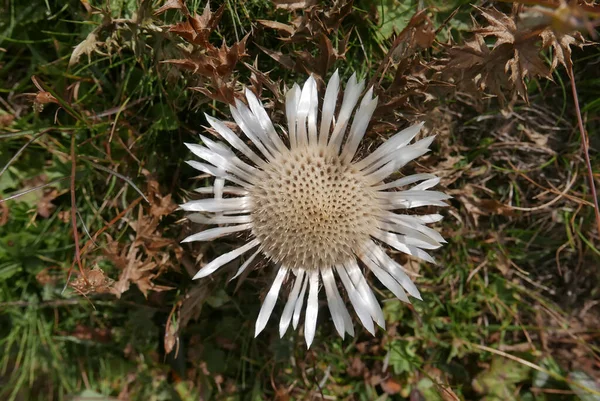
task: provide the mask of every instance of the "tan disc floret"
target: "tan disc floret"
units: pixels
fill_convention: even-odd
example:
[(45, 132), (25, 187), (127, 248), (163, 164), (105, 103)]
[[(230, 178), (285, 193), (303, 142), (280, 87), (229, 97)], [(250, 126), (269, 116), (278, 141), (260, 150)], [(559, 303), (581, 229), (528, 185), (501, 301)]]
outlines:
[(307, 146), (286, 154), (282, 154), (259, 173), (260, 178), (257, 183), (249, 192), (252, 203), (252, 232), (261, 243), (263, 253), (276, 262), (292, 268), (303, 268), (308, 269), (345, 263), (355, 258), (354, 252), (375, 233), (377, 221), (382, 212), (375, 192), (370, 188), (363, 175), (350, 164), (342, 162), (338, 156), (328, 151), (326, 147)]
[(283, 282), (290, 281), (290, 291), (279, 322), (280, 336), (284, 335), (290, 325), (297, 327), (306, 301), (304, 331), (307, 347), (311, 344), (315, 335), (318, 312), (318, 295), (322, 284), (335, 328), (342, 338), (347, 333), (354, 336), (353, 322), (337, 284), (336, 274), (359, 320), (368, 331), (375, 334), (374, 324), (385, 327), (383, 312), (362, 272), (368, 270), (401, 301), (409, 302), (408, 295), (421, 299), (419, 292), (403, 268), (384, 251), (384, 245), (426, 261), (434, 262), (426, 250), (439, 248), (444, 241), (440, 234), (425, 225), (441, 220), (440, 214), (408, 215), (406, 210), (422, 206), (445, 206), (446, 194), (430, 190), (440, 180), (431, 174), (415, 174), (392, 180), (387, 180), (408, 162), (426, 153), (434, 137), (428, 137), (410, 144), (423, 126), (417, 124), (397, 133), (364, 158), (356, 161), (356, 153), (377, 104), (371, 87), (358, 103), (365, 84), (353, 75), (348, 82), (338, 110), (339, 78), (337, 70), (328, 83), (320, 110), (316, 81), (311, 76), (301, 89), (297, 84), (286, 94), (287, 130), (281, 138), (262, 104), (251, 91), (246, 90), (247, 105), (239, 100), (229, 108), (235, 122), (252, 144), (248, 144), (222, 122), (206, 115), (208, 124), (243, 157), (244, 161), (226, 145), (201, 136), (204, 145), (186, 144), (190, 150), (205, 162), (187, 161), (192, 167), (215, 177), (213, 187), (197, 188), (197, 192), (214, 196), (181, 204), (183, 210), (194, 212), (188, 218), (197, 223), (220, 225), (186, 237), (183, 242), (212, 240), (231, 234), (246, 232), (250, 235), (247, 243), (212, 260), (198, 271), (194, 279), (206, 277), (228, 263), (252, 250), (234, 277), (244, 272), (260, 253), (275, 264), (277, 271), (272, 285), (265, 297), (255, 325), (255, 336), (264, 329), (273, 311)]

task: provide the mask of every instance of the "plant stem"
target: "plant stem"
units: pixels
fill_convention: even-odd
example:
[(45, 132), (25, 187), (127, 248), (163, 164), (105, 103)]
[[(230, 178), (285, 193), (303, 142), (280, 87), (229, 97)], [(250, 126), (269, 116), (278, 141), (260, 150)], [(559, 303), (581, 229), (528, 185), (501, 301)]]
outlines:
[(595, 215), (598, 235), (600, 236), (600, 211), (591, 162), (589, 154), (589, 150), (588, 137), (584, 126), (580, 108), (578, 98), (573, 68), (571, 64), (569, 67), (569, 75), (571, 83), (573, 98), (575, 106), (579, 129), (581, 134), (582, 147), (587, 167), (589, 184), (595, 208)]

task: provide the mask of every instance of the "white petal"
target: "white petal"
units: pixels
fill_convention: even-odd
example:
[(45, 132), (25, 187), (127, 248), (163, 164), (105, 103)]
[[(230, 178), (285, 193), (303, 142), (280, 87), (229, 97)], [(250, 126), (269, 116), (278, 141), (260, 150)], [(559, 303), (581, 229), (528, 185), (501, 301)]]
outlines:
[(360, 269), (356, 261), (355, 260), (345, 264), (345, 266), (350, 278), (364, 301), (369, 313), (373, 319), (380, 327), (385, 328), (385, 319), (383, 313), (379, 304), (370, 287)]
[(355, 116), (349, 132), (348, 138), (342, 152), (342, 157), (345, 162), (350, 162), (353, 158), (359, 145), (365, 134), (378, 101), (377, 97), (371, 100), (373, 89), (371, 87), (365, 96)]
[(193, 160), (186, 161), (187, 164), (196, 169), (210, 175), (217, 177), (223, 177), (226, 175), (226, 171), (223, 169), (218, 168), (207, 164), (198, 162), (194, 160)]
[(207, 137), (200, 135), (202, 142), (212, 151), (222, 156), (226, 160), (232, 162), (234, 166), (240, 169), (244, 172), (252, 175), (256, 173), (256, 168), (244, 162), (236, 156), (234, 152), (223, 143), (214, 141)]
[(286, 94), (286, 114), (288, 122), (288, 132), (290, 143), (290, 148), (292, 149), (296, 147), (298, 142), (297, 137), (297, 114), (298, 104), (300, 100), (301, 91), (300, 87), (295, 83), (294, 85)]
[(233, 159), (224, 157), (224, 156), (210, 149), (197, 144), (184, 143), (195, 155), (217, 167), (233, 174), (243, 180), (249, 183), (253, 183), (255, 181), (255, 177), (247, 171), (245, 171), (235, 164)]
[(257, 129), (256, 128), (253, 123), (247, 120), (248, 116), (250, 112), (243, 103), (236, 99), (236, 104), (238, 107), (242, 107), (238, 105), (243, 105), (244, 109), (246, 110), (246, 114), (244, 115), (233, 105), (230, 106), (230, 112), (236, 123), (240, 127), (244, 133), (252, 142), (261, 153), (270, 161), (274, 161), (274, 156), (261, 141), (253, 129)]
[(424, 251), (414, 246), (409, 245), (405, 243), (403, 236), (395, 235), (384, 231), (378, 230), (372, 236), (387, 244), (399, 251), (421, 259), (431, 263), (435, 263), (434, 259), (430, 255)]
[(311, 100), (309, 108), (308, 118), (307, 123), (308, 123), (308, 127), (309, 143), (316, 145), (318, 141), (317, 124), (318, 104), (319, 106), (318, 97), (318, 93), (317, 84), (311, 74), (312, 79), (310, 83), (311, 91)]
[(223, 196), (223, 191), (225, 184), (225, 179), (223, 178), (217, 177), (219, 178), (215, 178), (213, 185), (214, 191), (214, 198), (217, 199), (221, 199)]
[(194, 213), (187, 216), (189, 220), (195, 223), (202, 224), (238, 224), (249, 223), (253, 220), (251, 215), (218, 216), (210, 217), (200, 213)]
[(423, 122), (409, 127), (399, 132), (390, 138), (376, 149), (376, 150), (360, 161), (355, 164), (358, 169), (362, 170), (391, 153), (393, 153), (397, 150), (407, 145), (420, 131), (424, 124)]
[(249, 197), (242, 197), (238, 198), (213, 199), (213, 198), (196, 200), (180, 205), (181, 209), (186, 211), (203, 212), (211, 212), (215, 213), (219, 212), (242, 213), (250, 211), (251, 202)]
[(264, 129), (260, 123), (250, 109), (239, 99), (235, 99), (236, 109), (239, 115), (246, 125), (252, 132), (263, 144), (267, 148), (271, 154), (275, 155), (277, 152), (275, 145), (272, 139)]
[[(222, 192), (226, 194), (230, 194), (239, 196), (243, 196), (248, 195), (248, 191), (243, 188), (227, 186), (222, 187)], [(196, 192), (202, 194), (211, 194), (215, 192), (214, 187), (210, 186), (206, 187), (201, 187), (193, 190)]]
[(432, 174), (424, 173), (416, 174), (407, 176), (402, 178), (379, 186), (373, 187), (373, 189), (378, 191), (387, 189), (400, 187), (414, 183), (419, 181), (426, 180), (432, 178), (436, 178), (436, 176)]
[(206, 119), (213, 129), (215, 129), (229, 144), (242, 153), (251, 160), (258, 166), (263, 166), (266, 162), (257, 155), (230, 129), (226, 125), (220, 121), (211, 117), (210, 115), (205, 114)]
[[(297, 132), (298, 144), (300, 145), (308, 143), (316, 143), (316, 113), (318, 106), (318, 97), (316, 83), (312, 75), (311, 75), (305, 83), (302, 89), (299, 101), (297, 107)], [(307, 133), (307, 118), (311, 130)]]
[(343, 339), (345, 334), (344, 323), (344, 319), (342, 307), (345, 309), (341, 301), (341, 298), (339, 294), (333, 273), (332, 268), (322, 268), (320, 270), (326, 292), (328, 306), (337, 332)]
[(411, 216), (419, 220), (423, 223), (427, 224), (434, 223), (441, 221), (444, 217), (440, 214), (428, 214), (426, 215), (415, 215)]
[(344, 95), (341, 108), (332, 134), (329, 143), (330, 148), (339, 153), (340, 146), (342, 142), (345, 130), (350, 119), (353, 110), (364, 87), (365, 82), (363, 79), (357, 83), (356, 74), (353, 74), (349, 80), (344, 91)]
[(410, 303), (410, 302), (404, 290), (397, 281), (378, 265), (375, 261), (371, 259), (371, 255), (364, 253), (360, 255), (361, 259), (365, 264), (374, 274), (384, 286), (388, 288), (397, 298), (404, 302)]
[(258, 254), (260, 252), (260, 248), (248, 258), (240, 267), (236, 273), (229, 281), (231, 281), (240, 276), (247, 268), (252, 262)]
[(225, 170), (203, 163), (198, 162), (193, 160), (185, 162), (192, 167), (205, 173), (217, 177), (221, 177), (227, 180), (244, 187), (251, 185), (251, 184), (229, 174), (227, 174)]
[(319, 281), (319, 272), (315, 269), (311, 269), (309, 272), (309, 293), (308, 297), (304, 327), (304, 333), (306, 344), (308, 349), (312, 343), (315, 336), (318, 312), (318, 303)]
[(284, 152), (288, 150), (277, 133), (264, 107), (260, 101), (250, 89), (246, 88), (245, 94), (252, 112), (256, 120), (263, 129), (270, 140), (279, 151), (280, 152)]
[(433, 229), (424, 225), (425, 221), (419, 217), (423, 217), (425, 216), (402, 215), (391, 212), (386, 212), (382, 217), (383, 220), (389, 221), (402, 226), (414, 229), (426, 235), (432, 239), (440, 243), (446, 243), (445, 239), (440, 235), (440, 233)]
[(431, 205), (444, 207), (448, 205), (443, 201), (451, 198), (452, 197), (440, 191), (423, 190), (425, 191), (417, 190), (418, 191), (408, 190), (409, 191), (386, 192), (379, 192), (375, 195), (384, 201), (383, 207), (387, 210), (399, 208), (412, 208)]
[(336, 265), (336, 269), (341, 280), (345, 288), (349, 298), (359, 319), (365, 328), (374, 336), (375, 328), (369, 311), (364, 300), (352, 283), (343, 265)]
[(278, 271), (273, 283), (264, 300), (262, 305), (256, 322), (255, 329), (255, 337), (264, 329), (270, 317), (276, 303), (281, 286), (288, 270), (285, 266), (281, 266)]
[(430, 179), (423, 182), (411, 188), (411, 190), (415, 191), (416, 190), (426, 190), (435, 186), (440, 183), (440, 179), (439, 177), (435, 177), (435, 178)]
[[(386, 155), (368, 167), (362, 170), (366, 174), (372, 174), (376, 176), (380, 176), (379, 170), (388, 163), (391, 163), (394, 167), (393, 171), (397, 170), (405, 165), (409, 162), (425, 154), (429, 151), (429, 147), (435, 136), (430, 136), (432, 137), (425, 138), (411, 145), (405, 146), (396, 150), (396, 151)], [(381, 180), (390, 174), (387, 174), (379, 178)]]
[(280, 337), (283, 337), (288, 328), (291, 321), (293, 312), (299, 296), (300, 290), (303, 284), (305, 276), (305, 270), (300, 269), (297, 274), (293, 287), (290, 293), (280, 320), (279, 329)]
[(298, 298), (294, 307), (294, 309), (292, 323), (293, 328), (296, 329), (298, 325), (301, 312), (304, 301), (304, 298), (308, 283), (308, 275), (307, 273), (307, 278), (304, 280), (300, 294)]
[[(244, 162), (236, 156), (234, 152), (224, 144), (219, 142), (214, 141), (202, 135), (199, 135), (202, 141), (210, 151), (221, 156), (223, 161), (221, 165), (224, 168), (239, 176), (249, 182), (254, 182), (254, 177), (257, 172), (256, 168)], [(227, 162), (227, 168), (225, 165)]]
[(387, 231), (393, 233), (403, 234), (407, 245), (413, 245), (425, 249), (437, 249), (442, 246), (442, 244), (426, 235), (416, 230), (401, 225), (386, 223), (380, 223), (379, 228)]
[(337, 68), (333, 75), (330, 79), (328, 83), (322, 107), (321, 120), (319, 135), (319, 143), (322, 147), (326, 145), (328, 139), (334, 112), (336, 107), (339, 89), (340, 80)]
[(201, 134), (199, 136), (206, 147), (215, 153), (219, 154), (226, 157), (234, 154), (231, 149), (221, 142), (214, 141), (211, 139)]
[(388, 254), (373, 242), (369, 247), (380, 266), (386, 270), (404, 289), (409, 294), (417, 299), (422, 300), (420, 293), (414, 283), (406, 273), (404, 268), (387, 255)]
[(259, 245), (259, 239), (254, 239), (254, 240), (246, 244), (239, 248), (222, 255), (213, 260), (199, 270), (193, 278), (194, 280), (208, 276), (219, 268), (233, 260), (246, 252), (251, 249)]

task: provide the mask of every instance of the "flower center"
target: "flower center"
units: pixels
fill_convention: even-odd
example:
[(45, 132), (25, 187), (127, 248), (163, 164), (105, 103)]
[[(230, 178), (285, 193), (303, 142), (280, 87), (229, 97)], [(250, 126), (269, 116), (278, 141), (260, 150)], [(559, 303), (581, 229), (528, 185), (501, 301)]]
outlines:
[(329, 154), (325, 148), (314, 146), (307, 146), (279, 156), (265, 167), (250, 194), (252, 206), (253, 233), (261, 242), (263, 252), (277, 262), (291, 268), (315, 269), (332, 266), (354, 259), (354, 255), (374, 231), (381, 211), (374, 192), (366, 182), (363, 175), (349, 164), (344, 164), (337, 155)]

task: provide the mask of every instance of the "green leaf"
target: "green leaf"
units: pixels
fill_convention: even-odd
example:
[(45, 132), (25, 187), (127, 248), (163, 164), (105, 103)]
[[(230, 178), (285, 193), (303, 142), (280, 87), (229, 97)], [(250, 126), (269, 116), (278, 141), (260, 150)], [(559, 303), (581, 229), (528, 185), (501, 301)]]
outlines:
[(411, 1), (406, 0), (402, 1), (396, 0), (381, 0), (381, 1), (378, 7), (380, 22), (379, 32), (385, 39), (389, 38), (395, 32), (399, 33), (405, 28), (416, 10), (416, 6), (413, 5)]
[(502, 399), (508, 401), (512, 400), (517, 401), (516, 396), (518, 393), (516, 384), (524, 381), (529, 378), (530, 368), (518, 362), (498, 357), (493, 359), (490, 368), (482, 372), (473, 380), (473, 387), (475, 391), (486, 396), (484, 400)]
[(179, 127), (179, 123), (177, 117), (171, 108), (166, 105), (162, 103), (158, 103), (153, 106), (151, 110), (151, 114), (156, 120), (152, 127), (156, 130), (170, 131), (175, 130)]
[(581, 401), (600, 401), (600, 397), (597, 393), (600, 393), (600, 387), (596, 383), (593, 378), (589, 376), (585, 373), (581, 371), (574, 371), (569, 374), (569, 378), (574, 382), (584, 387), (596, 392), (596, 395), (578, 386), (570, 384), (571, 389), (577, 394)]

